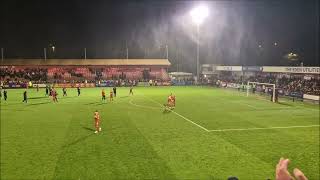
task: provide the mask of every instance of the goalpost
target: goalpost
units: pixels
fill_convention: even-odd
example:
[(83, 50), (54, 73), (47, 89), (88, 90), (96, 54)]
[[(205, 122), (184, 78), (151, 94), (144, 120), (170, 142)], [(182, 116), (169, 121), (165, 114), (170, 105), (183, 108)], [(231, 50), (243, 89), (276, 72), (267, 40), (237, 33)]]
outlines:
[(263, 85), (267, 87), (271, 87), (272, 89), (272, 102), (275, 102), (275, 84), (268, 83), (252, 82), (248, 81), (247, 86), (247, 96), (249, 96), (249, 90), (251, 86), (252, 85), (256, 86), (257, 85)]

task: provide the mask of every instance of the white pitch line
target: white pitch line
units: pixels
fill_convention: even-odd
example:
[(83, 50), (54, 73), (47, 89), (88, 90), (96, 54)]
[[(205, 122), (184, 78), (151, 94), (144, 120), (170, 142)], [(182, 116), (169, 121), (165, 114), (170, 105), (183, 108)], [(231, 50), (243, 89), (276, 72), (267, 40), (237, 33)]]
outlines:
[[(207, 132), (209, 132), (209, 130), (198, 124), (194, 122), (180, 114), (172, 110), (169, 110), (172, 112), (185, 120), (191, 123), (204, 130)], [(144, 95), (146, 97), (150, 100), (158, 104), (162, 107), (163, 107), (160, 103)]]
[[(245, 103), (243, 103), (243, 104), (247, 105), (247, 106), (257, 110), (261, 108), (258, 108), (252, 105)], [(238, 104), (242, 104), (242, 103), (240, 103)]]
[(307, 126), (295, 126), (279, 127), (275, 127), (259, 128), (253, 128), (237, 129), (222, 129), (212, 130), (208, 130), (208, 132), (218, 132), (233, 131), (244, 131), (259, 130), (277, 129), (284, 129), (299, 128), (317, 127), (319, 127), (320, 125), (309, 125)]
[(198, 124), (185, 117), (178, 113), (172, 110), (170, 111), (172, 112), (184, 119), (195, 125), (204, 130), (207, 132), (211, 132), (209, 130)]

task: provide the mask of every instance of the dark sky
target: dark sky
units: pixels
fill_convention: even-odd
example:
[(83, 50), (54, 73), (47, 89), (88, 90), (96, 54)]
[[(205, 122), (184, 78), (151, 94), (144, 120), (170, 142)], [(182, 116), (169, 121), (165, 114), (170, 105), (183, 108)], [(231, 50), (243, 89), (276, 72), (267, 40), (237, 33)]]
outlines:
[[(189, 12), (195, 5), (204, 4), (209, 7), (210, 13), (204, 24), (200, 28), (200, 63), (212, 63), (230, 65), (280, 65), (285, 54), (291, 52), (297, 53), (305, 65), (319, 65), (319, 2), (315, 0), (281, 0), (277, 1), (269, 0), (243, 0), (237, 1), (233, 0), (207, 1), (187, 1), (179, 0), (173, 1), (165, 0), (153, 1), (149, 0), (141, 1), (136, 0), (104, 1), (95, 0), (89, 1), (74, 1), (70, 0), (62, 1), (33, 1), (9, 0), (0, 2), (0, 46), (5, 49), (5, 57), (12, 58), (18, 57), (31, 58), (43, 58), (43, 48), (48, 47), (48, 58), (83, 58), (83, 48), (87, 47), (87, 58), (126, 58), (126, 45), (129, 49), (129, 58), (165, 58), (165, 45), (168, 44), (169, 50), (169, 58), (175, 68), (186, 71), (194, 69), (196, 55), (195, 26), (191, 23)], [(56, 52), (52, 52), (49, 47), (52, 43), (56, 48)], [(276, 41), (278, 46), (273, 46)]]

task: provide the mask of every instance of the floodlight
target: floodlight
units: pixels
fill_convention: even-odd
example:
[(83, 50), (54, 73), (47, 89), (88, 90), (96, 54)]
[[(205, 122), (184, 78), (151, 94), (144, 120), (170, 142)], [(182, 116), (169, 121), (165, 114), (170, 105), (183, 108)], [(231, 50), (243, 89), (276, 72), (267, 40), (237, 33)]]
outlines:
[(202, 5), (203, 6), (199, 6), (194, 8), (190, 11), (191, 18), (192, 16), (192, 21), (197, 25), (199, 25), (203, 23), (205, 19), (209, 14), (209, 11), (207, 7)]

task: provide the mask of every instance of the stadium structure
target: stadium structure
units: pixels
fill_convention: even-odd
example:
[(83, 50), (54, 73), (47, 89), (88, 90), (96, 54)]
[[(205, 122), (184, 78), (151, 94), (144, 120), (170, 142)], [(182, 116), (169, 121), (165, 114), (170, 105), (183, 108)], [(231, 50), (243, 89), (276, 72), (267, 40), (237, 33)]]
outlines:
[[(210, 64), (203, 64), (202, 67), (202, 83), (227, 88), (240, 89), (242, 88), (248, 90), (255, 86), (255, 89), (259, 92), (266, 92), (266, 94), (271, 94), (276, 92), (280, 95), (290, 97), (295, 97), (300, 99), (309, 100), (319, 103), (320, 87), (319, 81), (320, 67), (313, 66), (315, 67), (279, 66), (225, 66)], [(218, 79), (220, 81), (217, 83)]]
[(65, 86), (72, 87), (79, 85), (82, 87), (93, 87), (97, 86), (101, 87), (106, 86), (113, 86), (113, 80), (122, 80), (131, 81), (135, 80), (137, 82), (151, 79), (162, 85), (169, 81), (167, 70), (170, 65), (169, 59), (87, 59), (49, 59), (45, 60), (41, 59), (6, 59), (1, 62), (1, 80), (5, 83), (4, 87), (25, 87), (30, 80), (34, 86), (40, 85), (40, 87), (45, 87), (44, 83), (55, 83), (59, 87)]

